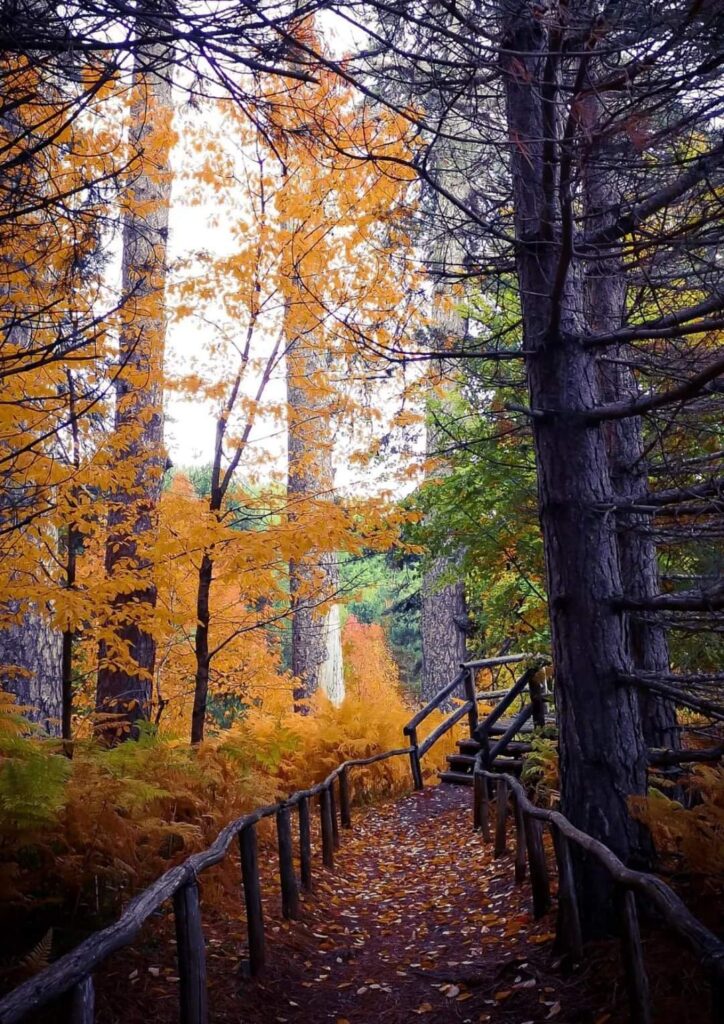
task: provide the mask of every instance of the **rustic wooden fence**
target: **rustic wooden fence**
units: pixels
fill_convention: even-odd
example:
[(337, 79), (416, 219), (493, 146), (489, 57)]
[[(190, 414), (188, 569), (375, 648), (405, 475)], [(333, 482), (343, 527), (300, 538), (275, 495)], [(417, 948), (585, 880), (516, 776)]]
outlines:
[(528, 799), (522, 786), (513, 776), (486, 771), (480, 756), (476, 762), (473, 795), (473, 828), (482, 830), (485, 841), (491, 841), (489, 785), (495, 785), (494, 855), (499, 856), (507, 852), (506, 821), (511, 803), (515, 829), (514, 871), (516, 883), (522, 883), (528, 870), (532, 892), (534, 916), (541, 917), (550, 910), (551, 898), (548, 865), (543, 839), (545, 826), (551, 830), (558, 881), (556, 938), (557, 946), (581, 963), (584, 955), (571, 845), (576, 845), (600, 863), (614, 882), (623, 964), (629, 998), (632, 1024), (651, 1024), (652, 1010), (638, 918), (637, 898), (647, 904), (674, 934), (687, 944), (709, 977), (712, 993), (712, 1023), (720, 1024), (724, 1021), (724, 943), (695, 918), (675, 893), (656, 876), (629, 869), (602, 843), (577, 829), (560, 813), (535, 806)]
[[(535, 670), (529, 670), (509, 689), (477, 693), (475, 679), (477, 670), (501, 667), (531, 660), (536, 656), (528, 654), (518, 654), (471, 661), (461, 664), (459, 673), (431, 699), (403, 728), (403, 732), (410, 742), (410, 761), (414, 787), (419, 790), (423, 788), (421, 759), (441, 737), (467, 715), (470, 736), (476, 735), (480, 725), (487, 741), (486, 724), (489, 729), (529, 686)], [(418, 737), (419, 727), (433, 712), (447, 702), (458, 688), (462, 688), (465, 700), (421, 742)], [(495, 710), (481, 724), (479, 719), (478, 701), (501, 699)], [(538, 715), (541, 704), (532, 700), (526, 711), (525, 707), (516, 718), (516, 733), (525, 721), (534, 714)], [(513, 734), (500, 739), (496, 756), (504, 750)]]
[(312, 890), (311, 800), (317, 796), (320, 820), (322, 861), (325, 867), (333, 870), (335, 851), (340, 845), (340, 828), (351, 828), (349, 771), (411, 753), (409, 748), (399, 748), (361, 759), (351, 759), (338, 766), (324, 781), (275, 804), (257, 809), (225, 826), (211, 846), (164, 873), (158, 880), (130, 901), (116, 923), (93, 934), (61, 958), (0, 1000), (0, 1024), (14, 1024), (44, 1006), (68, 997), (68, 1011), (60, 1006), (56, 1020), (68, 1019), (71, 1024), (91, 1024), (95, 1021), (94, 970), (116, 951), (132, 943), (147, 919), (169, 900), (173, 903), (176, 933), (181, 1024), (205, 1024), (208, 1020), (205, 949), (199, 894), (198, 876), (228, 856), (234, 840), (238, 839), (248, 936), (250, 972), (257, 975), (265, 961), (265, 938), (258, 859), (256, 825), (265, 818), (275, 817), (282, 912), (285, 918), (295, 918), (298, 913), (298, 892), (291, 823), (292, 812), (296, 809), (298, 817), (300, 885), (306, 892)]

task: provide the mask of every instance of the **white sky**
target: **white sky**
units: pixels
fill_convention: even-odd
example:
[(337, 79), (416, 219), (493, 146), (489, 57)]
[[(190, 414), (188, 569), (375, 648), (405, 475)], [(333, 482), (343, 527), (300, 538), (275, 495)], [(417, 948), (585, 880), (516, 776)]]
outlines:
[[(219, 205), (210, 196), (208, 204), (190, 207), (179, 193), (187, 186), (180, 175), (175, 181), (170, 214), (169, 259), (170, 266), (204, 249), (216, 256), (234, 254), (235, 242), (227, 226), (235, 211)], [(212, 458), (215, 430), (214, 408), (202, 398), (182, 397), (172, 391), (166, 397), (166, 442), (173, 464), (177, 467), (208, 464)], [(173, 374), (191, 371), (194, 358), (204, 358), (215, 329), (208, 319), (223, 321), (223, 312), (210, 306), (203, 311), (206, 322), (200, 318), (185, 318), (182, 323), (170, 323), (167, 339), (166, 368)], [(286, 437), (283, 425), (263, 418), (252, 435), (253, 459), (256, 469), (260, 459), (269, 473), (283, 473), (285, 467)], [(366, 470), (362, 479), (357, 468), (346, 463), (344, 446), (339, 444), (335, 481), (337, 487), (347, 491), (378, 489), (387, 485), (386, 474), (381, 466), (375, 471)], [(349, 28), (337, 19), (325, 17), (324, 33), (337, 52), (348, 50), (353, 39)], [(196, 112), (184, 110), (183, 118), (196, 117), (197, 127), (208, 123), (213, 131), (223, 131), (222, 115), (205, 109)], [(281, 365), (265, 396), (265, 402), (281, 403), (285, 401), (286, 389)], [(178, 171), (189, 171), (188, 161), (194, 159), (180, 147), (175, 156)], [(382, 404), (390, 414), (394, 412), (394, 387), (390, 386)], [(412, 489), (414, 481), (397, 486), (398, 493)], [(256, 382), (252, 377), (247, 385), (247, 394), (256, 387)], [(243, 460), (239, 470), (239, 479), (243, 478), (244, 464)], [(199, 263), (198, 272), (203, 275), (205, 268)], [(183, 120), (177, 121), (177, 128), (182, 130)], [(271, 338), (261, 344), (271, 344)]]

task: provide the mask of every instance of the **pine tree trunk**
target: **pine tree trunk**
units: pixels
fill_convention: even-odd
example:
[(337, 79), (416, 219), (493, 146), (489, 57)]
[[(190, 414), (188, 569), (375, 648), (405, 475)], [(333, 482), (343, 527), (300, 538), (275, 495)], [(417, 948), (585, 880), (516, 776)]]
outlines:
[(437, 559), (423, 577), (421, 592), (422, 678), (420, 697), (426, 703), (458, 673), (460, 665), (466, 658), (466, 632), (467, 614), (464, 583), (459, 582), (440, 587), (439, 580), (450, 571), (450, 559), (443, 557)]
[[(649, 853), (646, 832), (628, 815), (628, 797), (645, 794), (647, 760), (636, 694), (617, 680), (631, 668), (627, 621), (614, 602), (622, 586), (615, 522), (606, 510), (613, 496), (604, 430), (577, 415), (595, 407), (601, 401), (597, 356), (575, 340), (584, 333), (581, 313), (584, 308), (582, 274), (565, 250), (567, 225), (560, 220), (561, 199), (566, 202), (567, 181), (557, 181), (544, 142), (557, 132), (553, 117), (543, 102), (549, 93), (546, 30), (530, 11), (503, 4), (506, 32), (500, 59), (505, 80), (517, 244), (517, 267), (531, 408), (545, 411), (532, 419), (538, 478), (539, 511), (546, 561), (560, 739), (562, 811), (576, 826), (607, 844), (625, 863), (641, 863)], [(577, 862), (577, 879), (584, 925), (589, 934), (605, 926), (611, 913), (611, 887), (589, 859)]]
[[(305, 700), (314, 694), (320, 685), (334, 703), (341, 703), (344, 692), (339, 614), (334, 605), (321, 612), (318, 606), (327, 601), (339, 590), (339, 570), (335, 553), (325, 552), (291, 560), (289, 566), (292, 621), (292, 672), (299, 682), (294, 692), (295, 709), (303, 712)], [(331, 501), (334, 478), (333, 463), (333, 443), (329, 402), (322, 385), (327, 369), (327, 357), (323, 352), (297, 341), (287, 354), (288, 441), (288, 498), (290, 522), (300, 521), (299, 507), (305, 502)]]
[[(112, 496), (105, 564), (108, 576), (118, 587), (100, 644), (96, 703), (97, 711), (118, 716), (131, 727), (124, 735), (136, 735), (135, 721), (149, 719), (155, 655), (152, 621), (156, 600), (152, 550), (156, 529), (156, 519), (166, 458), (163, 441), (162, 381), (166, 324), (164, 297), (171, 177), (169, 158), (171, 144), (172, 90), (170, 81), (151, 72), (136, 73), (134, 80), (135, 93), (131, 109), (131, 145), (139, 153), (127, 194), (127, 208), (124, 214), (122, 284), (125, 303), (119, 343), (120, 370), (116, 386), (115, 430), (120, 472), (131, 470), (133, 478)], [(159, 48), (155, 58), (168, 63), (171, 55), (167, 48)]]
[(37, 609), (32, 606), (20, 615), (17, 602), (11, 602), (3, 609), (8, 616), (18, 616), (18, 622), (7, 621), (0, 629), (0, 682), (3, 690), (15, 694), (18, 704), (25, 708), (24, 714), (32, 721), (38, 723), (44, 731), (53, 736), (60, 736), (62, 711), (62, 636)]
[[(421, 701), (428, 702), (458, 674), (460, 663), (466, 659), (468, 621), (464, 575), (458, 565), (464, 554), (463, 550), (450, 554), (437, 554), (429, 568), (424, 574), (421, 585), (421, 617), (420, 621), (422, 658), (420, 693)], [(440, 228), (432, 218), (431, 228), (433, 243), (429, 273), (435, 285), (431, 318), (432, 348), (439, 351), (462, 345), (466, 335), (467, 325), (457, 308), (443, 304), (446, 294), (444, 272), (457, 273), (464, 264), (464, 250), (455, 234)], [(442, 145), (436, 156), (438, 178), (452, 194), (468, 194), (471, 185), (457, 168), (451, 144)], [(440, 450), (448, 447), (450, 439), (435, 423), (429, 407), (426, 429), (426, 454), (428, 459), (439, 460), (432, 477), (449, 473), (449, 464), (440, 458)], [(436, 199), (436, 215), (444, 226), (454, 222), (454, 208), (446, 197), (438, 195)], [(455, 363), (451, 361), (444, 365), (452, 376), (455, 372)], [(441, 414), (445, 414), (446, 401), (444, 395), (440, 402)], [(442, 707), (451, 706), (454, 694)]]
[[(609, 457), (612, 492), (619, 502), (645, 505), (648, 488), (648, 475), (640, 416), (608, 423), (604, 431)], [(639, 511), (619, 510), (616, 515), (622, 578), (625, 582), (627, 595), (641, 600), (660, 593), (657, 549), (650, 536), (651, 516)], [(626, 277), (620, 252), (609, 251), (604, 258), (589, 261), (586, 267), (586, 317), (588, 329), (592, 334), (607, 334), (622, 327), (626, 303)], [(617, 166), (624, 154), (605, 138), (592, 143), (584, 168), (585, 220), (589, 231), (603, 230), (617, 211)], [(668, 674), (670, 665), (667, 637), (663, 628), (634, 614), (629, 616), (628, 624), (632, 662), (635, 669), (660, 674)], [(649, 747), (678, 749), (680, 744), (675, 705), (669, 699), (641, 690), (639, 698), (644, 736)], [(600, 360), (601, 397), (606, 403), (637, 397), (636, 379), (628, 363), (629, 352), (620, 345), (608, 350)], [(599, 118), (605, 119), (605, 113), (599, 103)]]

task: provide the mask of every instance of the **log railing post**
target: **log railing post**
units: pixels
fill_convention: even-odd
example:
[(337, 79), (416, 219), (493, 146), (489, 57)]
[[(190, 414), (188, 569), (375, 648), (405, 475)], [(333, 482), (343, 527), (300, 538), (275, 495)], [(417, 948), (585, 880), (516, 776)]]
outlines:
[(538, 673), (534, 673), (530, 675), (529, 684), (529, 694), (533, 712), (532, 716), (534, 727), (541, 728), (545, 726), (546, 707), (545, 698), (545, 688), (543, 682), (537, 680)]
[(320, 791), (319, 798), (321, 832), (322, 836), (322, 857), (324, 866), (331, 870), (334, 870), (334, 844), (331, 805), (329, 787), (325, 787)]
[(480, 754), (482, 758), (482, 762), (483, 766), (486, 771), (490, 770), (490, 740), (489, 729), (486, 725), (480, 726), (479, 724), (477, 736), (480, 747)]
[(276, 814), (280, 882), (281, 892), (282, 914), (285, 919), (296, 919), (298, 915), (298, 892), (294, 866), (292, 837), (289, 807), (280, 807)]
[(261, 891), (259, 878), (256, 830), (254, 825), (248, 825), (239, 832), (239, 839), (243, 886), (245, 902), (248, 936), (250, 972), (252, 976), (256, 975), (263, 969), (265, 960), (265, 942)]
[(340, 816), (340, 821), (343, 828), (352, 828), (351, 813), (351, 807), (348, 772), (347, 767), (343, 767), (339, 775)]
[(526, 871), (526, 842), (525, 825), (522, 807), (517, 795), (514, 791), (513, 794), (513, 807), (515, 819), (516, 848), (515, 851), (515, 881), (516, 885), (521, 885), (525, 879)]
[(571, 956), (575, 962), (581, 962), (583, 957), (583, 942), (570, 846), (567, 837), (554, 825), (552, 831), (554, 847), (558, 871), (558, 909), (556, 929), (557, 945)]
[(532, 888), (534, 917), (539, 918), (545, 915), (549, 909), (551, 904), (549, 880), (543, 838), (543, 824), (528, 814), (524, 814), (524, 822), (531, 884)]
[(410, 760), (413, 783), (415, 790), (422, 790), (424, 786), (421, 767), (417, 734), (416, 727), (409, 730), (409, 740), (411, 748), (410, 753)]
[(75, 985), (72, 994), (70, 1020), (72, 1024), (94, 1024), (95, 1018), (95, 990), (92, 975), (88, 975)]
[(478, 711), (475, 682), (475, 668), (463, 668), (464, 674), (463, 684), (466, 700), (470, 701), (472, 705), (468, 713), (469, 731), (470, 738), (474, 737), (478, 722)]
[(300, 854), (300, 880), (302, 889), (310, 893), (313, 887), (312, 876), (311, 822), (310, 821), (309, 798), (305, 796), (298, 801), (299, 846)]
[(332, 833), (334, 849), (338, 850), (340, 846), (340, 833), (337, 802), (334, 783), (334, 779), (332, 779), (329, 785), (329, 794), (332, 829)]
[(616, 893), (621, 933), (622, 958), (626, 975), (632, 1024), (651, 1024), (651, 1008), (648, 981), (645, 969), (635, 896), (631, 889), (619, 887)]
[(194, 880), (184, 885), (175, 892), (173, 899), (175, 919), (178, 965), (180, 984), (180, 1024), (208, 1024), (205, 942), (202, 928), (198, 884)]
[(508, 799), (508, 787), (506, 781), (501, 778), (496, 781), (496, 826), (494, 850), (494, 856), (497, 857), (505, 854), (507, 849), (506, 838), (506, 823)]
[(490, 842), (489, 807), (488, 782), (482, 771), (479, 756), (475, 764), (473, 777), (474, 801), (474, 829), (481, 829), (483, 842)]

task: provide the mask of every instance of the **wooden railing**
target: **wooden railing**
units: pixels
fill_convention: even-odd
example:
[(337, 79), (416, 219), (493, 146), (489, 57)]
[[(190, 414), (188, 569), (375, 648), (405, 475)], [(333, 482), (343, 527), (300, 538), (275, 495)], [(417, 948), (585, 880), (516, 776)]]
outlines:
[[(332, 870), (342, 828), (351, 828), (349, 770), (400, 756), (410, 756), (414, 787), (423, 788), (420, 758), (466, 713), (473, 733), (483, 736), (532, 682), (537, 668), (529, 668), (510, 690), (475, 693), (475, 669), (529, 660), (531, 655), (514, 655), (465, 663), (457, 677), (405, 725), (411, 745), (342, 763), (323, 781), (280, 802), (257, 809), (228, 824), (209, 847), (167, 871), (132, 900), (115, 923), (89, 936), (78, 946), (0, 1000), (0, 1024), (14, 1024), (39, 1009), (68, 996), (70, 1024), (93, 1024), (95, 1017), (94, 971), (114, 952), (131, 944), (145, 923), (167, 900), (173, 903), (176, 930), (181, 1024), (208, 1024), (205, 948), (197, 877), (227, 857), (234, 839), (238, 840), (248, 938), (250, 973), (258, 974), (265, 962), (265, 935), (258, 861), (256, 826), (265, 818), (275, 817), (282, 915), (293, 920), (297, 915), (299, 901), (291, 823), (292, 810), (298, 811), (300, 886), (311, 892), (313, 871), (310, 801), (319, 797), (322, 863)], [(544, 694), (533, 688), (530, 699), (492, 749), (480, 748), (474, 771), (474, 825), (490, 841), (488, 782), (497, 781), (496, 855), (505, 852), (508, 796), (513, 795), (516, 832), (515, 877), (521, 883), (529, 865), (535, 916), (542, 916), (550, 907), (550, 891), (542, 834), (544, 821), (551, 825), (559, 877), (559, 941), (579, 960), (582, 944), (569, 842), (575, 842), (605, 865), (621, 892), (621, 923), (633, 1018), (637, 1024), (648, 1024), (650, 1013), (634, 893), (646, 896), (676, 933), (683, 937), (710, 970), (716, 1005), (713, 1019), (718, 1022), (724, 1009), (724, 944), (697, 921), (669, 888), (653, 876), (629, 870), (601, 843), (574, 828), (562, 815), (532, 806), (517, 780), (506, 774), (492, 774), (486, 768), (528, 717), (544, 717)], [(416, 731), (422, 721), (462, 684), (468, 698), (419, 745)], [(503, 698), (482, 724), (478, 722), (477, 700)]]
[[(529, 685), (529, 672), (509, 690), (476, 693), (475, 674), (478, 669), (509, 665), (529, 660), (536, 656), (528, 654), (517, 654), (470, 661), (461, 664), (460, 670), (453, 680), (441, 689), (403, 728), (404, 735), (409, 738), (411, 771), (415, 788), (419, 790), (424, 786), (421, 763), (421, 759), (439, 739), (467, 714), (471, 738), (479, 728), (478, 701), (502, 698), (501, 703), (485, 721), (493, 724), (524, 690)], [(445, 703), (460, 686), (465, 697), (464, 702), (457, 708), (431, 733), (420, 743), (418, 737), (418, 728), (427, 717)]]
[(570, 844), (575, 844), (600, 863), (614, 882), (624, 970), (628, 992), (632, 1024), (650, 1024), (652, 1007), (644, 962), (636, 898), (644, 899), (652, 906), (668, 928), (687, 944), (708, 974), (712, 990), (712, 1023), (719, 1024), (724, 1020), (724, 943), (693, 916), (685, 905), (667, 885), (653, 875), (628, 869), (604, 844), (576, 828), (560, 813), (537, 807), (529, 801), (521, 784), (509, 774), (494, 774), (482, 768), (482, 758), (478, 757), (475, 768), (475, 784), (473, 790), (473, 827), (482, 830), (484, 840), (490, 841), (489, 802), (488, 784), (494, 781), (496, 788), (495, 857), (506, 853), (508, 803), (512, 799), (515, 828), (515, 881), (521, 884), (528, 868), (532, 891), (534, 916), (541, 917), (551, 908), (551, 898), (547, 860), (543, 840), (544, 825), (551, 828), (558, 879), (558, 914), (556, 928), (557, 946), (579, 964), (583, 958), (583, 944)]
[[(546, 721), (545, 714), (545, 695), (542, 683), (537, 680), (541, 665), (537, 664), (528, 668), (488, 716), (478, 724), (474, 734), (481, 747), (480, 753), (483, 766), (486, 770), (492, 768), (496, 758), (504, 754), (513, 738), (532, 717), (535, 727), (543, 727)], [(528, 690), (529, 702), (523, 705), (501, 737), (491, 747), (491, 729), (518, 698), (522, 696)]]
[(322, 860), (325, 867), (333, 870), (335, 851), (340, 845), (340, 827), (351, 828), (349, 771), (410, 753), (410, 748), (399, 748), (361, 759), (351, 759), (338, 766), (323, 782), (294, 794), (286, 800), (254, 810), (225, 826), (211, 846), (167, 871), (131, 901), (115, 923), (89, 937), (65, 955), (0, 1000), (0, 1024), (14, 1024), (35, 1011), (68, 995), (70, 1024), (91, 1024), (95, 1020), (93, 972), (114, 952), (132, 943), (146, 920), (170, 899), (173, 903), (176, 930), (181, 1024), (206, 1024), (208, 1018), (205, 949), (197, 876), (227, 857), (234, 839), (238, 838), (248, 935), (250, 972), (256, 975), (265, 961), (265, 939), (257, 849), (256, 825), (263, 819), (274, 817), (276, 822), (280, 890), (283, 917), (296, 918), (299, 909), (290, 813), (296, 808), (298, 815), (300, 883), (306, 892), (312, 889), (312, 857), (310, 801), (318, 796), (321, 833)]

